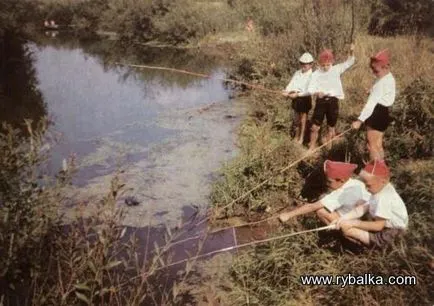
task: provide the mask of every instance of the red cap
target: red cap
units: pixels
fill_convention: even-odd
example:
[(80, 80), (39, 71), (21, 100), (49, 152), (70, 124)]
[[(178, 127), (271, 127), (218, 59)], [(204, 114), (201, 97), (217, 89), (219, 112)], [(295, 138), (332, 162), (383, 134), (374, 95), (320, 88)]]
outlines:
[(322, 51), (319, 56), (319, 63), (321, 64), (328, 63), (332, 63), (334, 61), (334, 57), (331, 49), (326, 49)]
[(389, 169), (384, 160), (374, 160), (376, 161), (372, 161), (365, 166), (363, 170), (368, 173), (375, 176), (384, 177), (389, 177), (390, 173)]
[(388, 49), (386, 49), (379, 51), (377, 54), (371, 57), (371, 65), (372, 63), (377, 64), (383, 66), (388, 65), (390, 61), (389, 60), (390, 57)]
[(326, 175), (330, 178), (335, 179), (340, 179), (345, 180), (349, 178), (350, 178), (357, 166), (356, 164), (326, 160), (324, 163), (324, 171)]

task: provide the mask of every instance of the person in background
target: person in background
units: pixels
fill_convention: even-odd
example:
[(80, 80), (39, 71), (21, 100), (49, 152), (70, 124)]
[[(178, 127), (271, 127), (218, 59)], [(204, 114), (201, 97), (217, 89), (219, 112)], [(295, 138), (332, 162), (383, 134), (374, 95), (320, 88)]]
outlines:
[(352, 127), (355, 129), (359, 129), (364, 122), (366, 126), (368, 146), (371, 160), (384, 160), (383, 137), (384, 133), (390, 123), (389, 108), (394, 104), (396, 93), (396, 82), (390, 70), (389, 54), (388, 50), (383, 50), (370, 58), (370, 67), (376, 78), (376, 80), (371, 90), (366, 104), (357, 120), (352, 123)]
[(282, 213), (279, 217), (280, 221), (285, 222), (291, 218), (311, 212), (315, 212), (321, 221), (328, 225), (332, 222), (337, 220), (342, 216), (349, 212), (357, 205), (365, 203), (370, 198), (370, 194), (366, 189), (363, 183), (356, 179), (351, 178), (354, 171), (358, 166), (355, 164), (326, 160), (324, 163), (324, 171), (327, 178), (327, 183), (331, 192), (315, 203), (307, 204), (288, 212)]
[[(365, 184), (368, 191), (372, 194), (369, 200), (363, 205), (357, 207), (331, 223), (336, 224), (336, 228), (341, 230), (347, 239), (357, 242), (362, 242), (364, 245), (382, 248), (393, 241), (396, 237), (403, 234), (408, 225), (408, 216), (405, 204), (390, 182), (390, 171), (384, 161), (375, 160), (366, 165), (360, 174)], [(367, 215), (369, 221), (364, 221), (360, 219), (363, 215)]]
[(246, 25), (246, 30), (249, 32), (253, 32), (254, 30), (254, 23), (252, 18), (250, 16), (247, 20)]
[(335, 128), (339, 113), (339, 100), (344, 99), (344, 93), (341, 80), (341, 75), (354, 64), (355, 60), (354, 53), (355, 44), (351, 44), (348, 59), (344, 62), (339, 64), (333, 65), (334, 61), (334, 56), (331, 50), (325, 49), (319, 56), (319, 68), (312, 75), (312, 77), (308, 87), (308, 93), (316, 97), (316, 102), (312, 118), (312, 124), (309, 150), (315, 149), (317, 145), (318, 136), (321, 125), (325, 116), (327, 120), (328, 130), (326, 140), (327, 141), (334, 137), (336, 135)]
[(292, 100), (292, 107), (295, 113), (296, 131), (295, 139), (296, 139), (298, 143), (302, 144), (304, 138), (308, 113), (312, 107), (312, 96), (306, 91), (312, 75), (312, 68), (314, 60), (313, 56), (309, 53), (305, 53), (299, 58), (300, 70), (297, 70), (293, 76), (290, 82), (286, 87), (283, 93), (286, 96), (290, 97)]

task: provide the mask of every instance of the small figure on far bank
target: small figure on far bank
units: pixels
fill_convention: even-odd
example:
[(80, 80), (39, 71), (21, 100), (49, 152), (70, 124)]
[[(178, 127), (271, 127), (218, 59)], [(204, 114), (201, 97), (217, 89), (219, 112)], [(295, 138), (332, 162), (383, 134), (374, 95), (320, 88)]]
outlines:
[(253, 32), (254, 28), (254, 23), (252, 18), (250, 16), (247, 20), (246, 25), (246, 30), (249, 32)]
[(315, 71), (312, 75), (311, 81), (308, 87), (308, 92), (316, 97), (316, 102), (312, 118), (311, 138), (309, 146), (309, 150), (316, 149), (319, 131), (324, 118), (327, 118), (328, 133), (327, 131), (326, 141), (328, 141), (336, 135), (335, 128), (339, 113), (339, 100), (344, 99), (344, 93), (340, 76), (355, 63), (354, 51), (355, 46), (351, 43), (349, 55), (346, 61), (342, 63), (334, 65), (334, 56), (331, 50), (325, 49), (319, 56), (319, 69)]
[(302, 144), (304, 138), (307, 119), (307, 115), (312, 107), (312, 96), (306, 91), (312, 75), (312, 69), (314, 58), (310, 53), (304, 53), (299, 59), (300, 67), (301, 69), (296, 71), (291, 80), (283, 92), (284, 95), (290, 97), (292, 100), (292, 108), (295, 112), (296, 132), (295, 138), (298, 143)]
[(352, 123), (352, 127), (355, 129), (359, 129), (364, 122), (367, 130), (368, 151), (369, 150), (371, 160), (380, 160), (384, 159), (383, 139), (384, 132), (390, 123), (389, 109), (393, 104), (395, 100), (396, 90), (396, 82), (390, 70), (389, 54), (387, 50), (383, 50), (370, 58), (370, 68), (377, 79), (374, 84), (371, 90), (366, 104), (357, 120)]

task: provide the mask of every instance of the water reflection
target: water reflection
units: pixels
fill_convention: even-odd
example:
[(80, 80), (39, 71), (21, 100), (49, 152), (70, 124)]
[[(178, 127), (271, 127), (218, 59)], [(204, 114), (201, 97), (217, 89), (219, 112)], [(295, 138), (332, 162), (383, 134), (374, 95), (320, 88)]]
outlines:
[(24, 41), (12, 36), (5, 34), (3, 44), (0, 53), (0, 122), (6, 122), (18, 128), (23, 128), (24, 119), (32, 119), (34, 124), (47, 114), (47, 107), (39, 90), (31, 50), (26, 46)]
[(165, 66), (208, 73), (214, 76), (223, 76), (222, 68), (210, 57), (193, 51), (126, 46), (110, 40), (80, 40), (59, 35), (54, 39), (42, 38), (28, 46), (34, 55), (39, 87), (48, 106), (48, 113), (53, 118), (55, 130), (62, 134), (62, 142), (54, 149), (52, 161), (52, 172), (60, 167), (62, 159), (74, 151), (82, 162), (82, 172), (77, 175), (87, 179), (113, 171), (118, 152), (125, 153), (127, 160), (135, 160), (139, 157), (145, 157), (151, 144), (159, 143), (178, 134), (178, 127), (167, 125), (163, 127), (156, 122), (158, 116), (176, 110), (180, 110), (227, 99), (228, 93), (220, 81), (199, 78), (187, 75), (155, 70), (138, 70), (116, 64), (118, 62), (125, 62), (149, 64), (156, 66)]

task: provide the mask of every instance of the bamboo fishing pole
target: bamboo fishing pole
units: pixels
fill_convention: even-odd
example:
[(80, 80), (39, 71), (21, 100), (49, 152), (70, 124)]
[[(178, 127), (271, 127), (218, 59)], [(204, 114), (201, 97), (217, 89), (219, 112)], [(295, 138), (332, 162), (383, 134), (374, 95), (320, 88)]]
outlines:
[[(235, 246), (228, 247), (213, 251), (204, 254), (196, 255), (196, 256), (181, 260), (165, 265), (153, 269), (152, 273), (180, 264), (185, 263), (189, 261), (197, 260), (203, 258), (216, 254), (233, 250), (239, 249), (245, 247), (277, 240), (308, 233), (317, 232), (336, 228), (336, 224), (331, 224), (329, 225), (313, 229), (306, 230), (287, 234), (269, 238), (265, 239), (252, 241), (238, 245), (235, 239)], [(131, 281), (136, 279), (140, 277), (146, 277), (150, 274), (145, 272), (131, 278), (123, 283), (119, 287), (121, 288), (126, 285)]]
[(129, 64), (121, 63), (115, 63), (116, 65), (123, 66), (127, 66), (135, 68), (150, 69), (157, 70), (168, 71), (186, 74), (199, 77), (205, 78), (222, 81), (246, 86), (252, 88), (270, 93), (282, 95), (282, 90), (276, 90), (265, 88), (264, 86), (260, 85), (253, 84), (237, 80), (225, 78), (213, 77), (211, 75), (184, 70), (167, 67), (156, 66), (144, 65)]
[[(342, 136), (352, 130), (352, 128), (348, 128), (348, 129), (334, 137), (320, 146), (308, 153), (303, 156), (280, 170), (279, 173), (283, 173), (284, 172), (295, 165), (299, 162), (310, 156), (323, 147), (329, 144), (338, 138)], [(223, 227), (212, 231), (208, 231), (207, 234), (213, 234), (227, 230), (232, 228), (237, 229), (235, 228), (250, 226), (258, 224), (272, 220), (276, 218), (280, 214), (278, 213), (267, 218), (260, 220), (243, 224)], [(252, 192), (271, 180), (275, 176), (272, 176), (257, 185), (236, 199), (226, 205), (222, 207), (217, 208), (217, 211), (220, 211), (232, 205)], [(204, 234), (200, 234), (181, 240), (175, 241), (169, 244), (168, 249), (175, 245), (183, 243), (188, 241), (202, 238)], [(210, 217), (206, 217), (194, 225), (197, 227), (210, 219)]]
[[(350, 127), (341, 133), (335, 136), (320, 146), (319, 146), (312, 150), (307, 152), (306, 154), (301, 157), (280, 170), (279, 173), (281, 174), (297, 164), (315, 153), (319, 150), (331, 143), (338, 138), (341, 137), (353, 129)], [(222, 207), (217, 207), (217, 211), (221, 211), (234, 204), (262, 186), (269, 182), (274, 176), (271, 176), (244, 193), (237, 198), (233, 200), (229, 203)], [(206, 218), (199, 222), (197, 225), (199, 225), (206, 221), (210, 219), (210, 217), (206, 217)]]
[(185, 259), (171, 263), (167, 265), (164, 265), (155, 269), (155, 271), (161, 270), (169, 267), (184, 263), (190, 260), (197, 260), (209, 256), (216, 254), (233, 250), (253, 245), (272, 241), (287, 238), (298, 235), (326, 230), (333, 229), (336, 227), (334, 223), (329, 225), (313, 229), (306, 230), (287, 234), (260, 240), (257, 240), (241, 244), (228, 247), (210, 252)]

